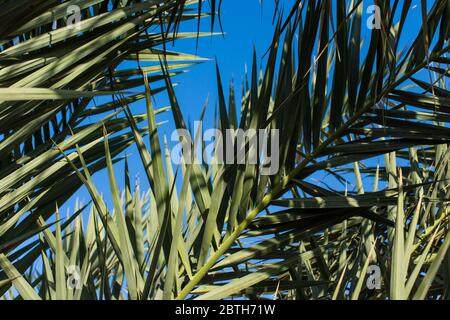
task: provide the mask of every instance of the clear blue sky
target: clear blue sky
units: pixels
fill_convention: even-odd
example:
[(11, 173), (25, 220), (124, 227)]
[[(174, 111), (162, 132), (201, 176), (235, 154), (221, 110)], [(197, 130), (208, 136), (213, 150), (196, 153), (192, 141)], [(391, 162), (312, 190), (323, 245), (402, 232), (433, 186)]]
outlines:
[[(209, 95), (209, 103), (205, 119), (206, 125), (212, 126), (217, 99), (215, 59), (218, 61), (226, 90), (228, 90), (228, 82), (234, 79), (236, 90), (239, 94), (246, 63), (251, 69), (253, 46), (257, 48), (258, 57), (260, 60), (270, 44), (273, 34), (272, 20), (274, 8), (274, 0), (265, 0), (261, 6), (260, 0), (224, 0), (221, 13), (222, 24), (225, 35), (208, 36), (200, 38), (197, 54), (202, 57), (212, 59), (191, 67), (187, 73), (178, 76), (172, 80), (178, 84), (175, 90), (186, 121), (193, 122), (199, 118), (206, 100)], [(133, 184), (135, 177), (139, 175), (143, 191), (148, 186), (143, 168), (136, 148), (133, 146), (124, 153), (129, 154), (130, 177)], [(109, 200), (109, 188), (107, 171), (105, 170), (94, 175), (94, 181), (99, 191)], [(178, 40), (170, 50), (193, 54), (197, 53), (195, 39)], [(160, 136), (166, 134), (169, 140), (174, 127), (171, 113), (168, 112), (157, 117), (158, 122), (166, 120), (170, 121), (160, 128)], [(170, 105), (166, 94), (162, 93), (154, 97), (155, 109)], [(117, 178), (121, 188), (123, 187), (123, 162), (115, 166)], [(91, 199), (84, 187), (78, 191), (74, 197), (86, 202)], [(145, 113), (145, 106), (143, 101), (132, 105), (133, 113)], [(184, 24), (181, 30), (185, 32), (197, 30), (196, 23)], [(210, 31), (210, 21), (206, 17), (202, 21), (202, 31)], [(69, 200), (63, 208), (62, 212), (66, 212), (66, 208), (73, 209), (74, 201)]]
[[(273, 26), (272, 21), (274, 9), (274, 0), (264, 0), (261, 6), (261, 0), (223, 0), (221, 16), (225, 36), (202, 37), (199, 42), (198, 55), (212, 60), (190, 68), (189, 72), (176, 77), (174, 81), (180, 84), (176, 87), (176, 93), (186, 120), (192, 123), (200, 117), (204, 103), (209, 95), (209, 102), (205, 122), (207, 127), (211, 127), (217, 102), (217, 93), (215, 63), (214, 59), (218, 60), (226, 93), (230, 79), (234, 80), (236, 90), (239, 96), (246, 63), (251, 69), (253, 46), (257, 49), (258, 62), (260, 63), (263, 55), (271, 42), (273, 34)], [(138, 152), (134, 146), (126, 151), (129, 156), (131, 182), (137, 176), (141, 177), (142, 190), (147, 189), (146, 177), (141, 164)], [(406, 30), (413, 31), (401, 42), (405, 43), (414, 39), (416, 35), (414, 21), (421, 21), (420, 0), (413, 0), (412, 7), (413, 12), (406, 24)], [(94, 180), (100, 192), (109, 200), (109, 187), (107, 174), (105, 170), (94, 175)], [(177, 41), (174, 48), (168, 49), (187, 53), (196, 54), (195, 40), (189, 39)], [(167, 134), (169, 141), (171, 133), (174, 129), (172, 117), (169, 112), (158, 116), (157, 122), (166, 120), (170, 122), (159, 129), (161, 136)], [(155, 97), (155, 107), (158, 108), (170, 105), (167, 97), (164, 93)], [(123, 164), (121, 163), (115, 166), (118, 180), (121, 188), (123, 187)], [(145, 113), (144, 101), (133, 105), (132, 109), (134, 113)], [(83, 187), (75, 196), (86, 202), (91, 198)], [(180, 31), (196, 31), (196, 23), (184, 25)], [(202, 19), (202, 31), (210, 31), (209, 19)], [(74, 202), (69, 200), (62, 212), (65, 212), (65, 208), (73, 208)], [(285, 0), (286, 7), (290, 7), (296, 0)], [(428, 0), (428, 10), (434, 1)], [(373, 1), (365, 1), (365, 8)]]

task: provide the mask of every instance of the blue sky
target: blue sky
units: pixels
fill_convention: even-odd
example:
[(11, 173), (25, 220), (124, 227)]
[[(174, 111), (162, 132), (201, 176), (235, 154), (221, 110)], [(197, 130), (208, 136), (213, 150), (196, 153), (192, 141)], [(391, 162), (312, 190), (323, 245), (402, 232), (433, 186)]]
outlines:
[[(273, 32), (273, 23), (274, 0), (264, 0), (261, 6), (261, 0), (223, 0), (221, 15), (222, 25), (226, 35), (200, 38), (197, 55), (211, 59), (201, 64), (194, 66), (186, 73), (177, 77), (173, 80), (179, 84), (176, 88), (176, 93), (186, 120), (192, 122), (199, 119), (201, 112), (208, 96), (209, 102), (206, 117), (206, 126), (212, 127), (217, 99), (216, 70), (215, 62), (217, 58), (226, 92), (228, 92), (228, 84), (233, 78), (238, 98), (246, 65), (251, 69), (253, 50), (255, 46), (259, 65), (263, 60), (263, 56), (272, 40)], [(145, 191), (148, 186), (143, 168), (136, 148), (133, 146), (124, 153), (129, 155), (130, 176), (132, 183), (137, 175), (141, 177), (141, 191)], [(421, 21), (420, 0), (412, 0), (412, 13), (405, 27), (407, 31), (400, 44), (407, 44), (415, 38), (417, 28)], [(110, 195), (108, 176), (105, 170), (94, 175), (94, 181), (99, 191), (104, 194), (106, 201), (110, 203)], [(67, 209), (73, 212), (75, 203), (73, 199), (78, 198), (85, 203), (90, 200), (90, 196), (83, 186), (60, 210), (63, 216)], [(196, 53), (196, 47), (195, 40), (179, 40), (171, 50), (194, 54)], [(174, 128), (171, 114), (169, 112), (158, 116), (157, 121), (168, 120), (168, 123), (160, 128), (160, 134), (170, 136)], [(165, 93), (155, 97), (155, 109), (170, 105)], [(123, 161), (115, 166), (116, 174), (120, 188), (123, 188)], [(134, 113), (145, 113), (144, 100), (133, 105), (132, 109)], [(196, 31), (196, 23), (183, 26), (182, 31)], [(209, 21), (205, 18), (202, 27), (203, 31), (209, 31)], [(295, 0), (282, 0), (288, 8)], [(433, 5), (433, 0), (427, 0), (428, 9)], [(365, 1), (365, 7), (371, 4), (371, 1)], [(366, 190), (371, 191), (370, 186)]]
[[(177, 76), (173, 81), (179, 83), (175, 90), (186, 121), (192, 123), (199, 118), (206, 100), (209, 96), (209, 102), (205, 119), (206, 128), (211, 127), (217, 102), (217, 92), (215, 58), (218, 61), (226, 94), (228, 90), (228, 84), (233, 78), (238, 98), (246, 65), (251, 69), (253, 49), (256, 48), (259, 65), (263, 60), (263, 55), (270, 44), (273, 34), (273, 14), (275, 5), (273, 0), (265, 0), (261, 5), (260, 0), (223, 0), (221, 15), (222, 24), (225, 35), (203, 37), (199, 41), (199, 45), (197, 54), (210, 60), (198, 65), (191, 67), (187, 73)], [(132, 147), (125, 152), (129, 155), (130, 177), (132, 181), (139, 175), (143, 191), (148, 186), (138, 153), (135, 147)], [(415, 38), (417, 25), (414, 21), (421, 21), (420, 0), (413, 0), (411, 5), (412, 11), (406, 25), (406, 30), (410, 30), (401, 41), (404, 45)], [(194, 39), (178, 40), (174, 47), (168, 49), (192, 54), (196, 54), (196, 44)], [(100, 192), (102, 192), (108, 201), (109, 187), (107, 174), (105, 170), (94, 175), (94, 180)], [(160, 128), (160, 135), (167, 135), (169, 140), (174, 127), (172, 115), (168, 112), (157, 117), (158, 122), (166, 120), (169, 122)], [(171, 105), (164, 93), (154, 97), (155, 108)], [(123, 164), (121, 163), (116, 166), (116, 173), (121, 189), (123, 186)], [(144, 101), (132, 105), (133, 113), (145, 113)], [(91, 198), (83, 187), (75, 196), (86, 202)], [(188, 23), (183, 26), (181, 31), (196, 31), (196, 23)], [(210, 31), (210, 24), (208, 19), (202, 19), (202, 31)], [(63, 208), (73, 208), (74, 202), (69, 200)], [(285, 0), (286, 7), (290, 7), (296, 0)], [(371, 5), (373, 1), (364, 1), (364, 7)], [(428, 10), (432, 5), (433, 1), (427, 0)]]
[[(221, 13), (221, 20), (225, 35), (208, 36), (200, 38), (197, 55), (211, 60), (191, 67), (187, 72), (176, 77), (172, 80), (177, 83), (176, 94), (186, 120), (192, 123), (199, 119), (204, 105), (209, 96), (209, 102), (205, 119), (205, 125), (212, 126), (217, 99), (216, 72), (215, 59), (219, 64), (225, 89), (227, 91), (229, 82), (233, 79), (237, 93), (239, 95), (246, 64), (251, 67), (254, 46), (260, 62), (272, 39), (273, 33), (272, 19), (275, 6), (273, 1), (265, 0), (261, 6), (260, 0), (224, 0)], [(133, 146), (124, 153), (129, 155), (130, 176), (132, 183), (137, 176), (141, 177), (142, 191), (147, 188), (146, 178), (137, 149)], [(94, 181), (99, 191), (103, 193), (109, 203), (109, 187), (107, 171), (104, 170), (94, 175)], [(195, 39), (178, 40), (174, 46), (167, 49), (192, 54), (196, 54), (196, 43)], [(160, 127), (160, 135), (167, 135), (169, 140), (174, 128), (172, 114), (168, 112), (157, 117), (157, 122), (168, 121), (168, 123)], [(170, 105), (167, 95), (163, 93), (154, 97), (155, 109)], [(117, 178), (121, 188), (123, 188), (123, 162), (115, 166)], [(84, 187), (75, 194), (74, 198), (78, 198), (85, 203), (91, 199)], [(132, 104), (132, 112), (137, 113), (145, 113), (144, 101)], [(181, 32), (197, 31), (196, 22), (183, 25)], [(202, 22), (202, 31), (210, 31), (210, 22), (206, 17)], [(73, 210), (74, 201), (69, 200), (63, 208), (62, 213), (67, 209)], [(218, 24), (215, 31), (219, 31)], [(125, 64), (124, 68), (131, 67)], [(285, 3), (293, 3), (290, 0)]]

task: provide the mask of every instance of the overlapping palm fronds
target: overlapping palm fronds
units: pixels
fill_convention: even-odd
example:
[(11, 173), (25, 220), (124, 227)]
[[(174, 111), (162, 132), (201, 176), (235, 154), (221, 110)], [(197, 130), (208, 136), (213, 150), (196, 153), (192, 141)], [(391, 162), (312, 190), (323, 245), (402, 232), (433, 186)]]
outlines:
[[(43, 268), (34, 268), (19, 258), (20, 254), (0, 255), (0, 264), (7, 276), (0, 284), (7, 296), (31, 299), (224, 299), (234, 297), (255, 299), (449, 299), (449, 190), (449, 93), (446, 88), (449, 66), (448, 53), (450, 2), (438, 0), (429, 8), (422, 2), (423, 21), (413, 42), (401, 42), (412, 2), (379, 1), (382, 21), (381, 28), (367, 31), (370, 42), (362, 44), (363, 1), (303, 1), (297, 0), (286, 20), (278, 20), (265, 67), (260, 74), (255, 54), (252, 71), (244, 85), (241, 101), (237, 105), (232, 85), (227, 100), (218, 71), (218, 129), (280, 129), (279, 172), (270, 176), (261, 175), (257, 164), (184, 164), (174, 171), (166, 146), (161, 146), (149, 84), (144, 78), (148, 128), (141, 129), (127, 107), (122, 111), (131, 130), (131, 138), (137, 143), (151, 189), (143, 197), (137, 185), (134, 193), (127, 177), (124, 193), (119, 192), (113, 165), (113, 143), (106, 138), (101, 143), (110, 180), (113, 209), (107, 207), (91, 179), (91, 170), (83, 159), (90, 153), (80, 147), (72, 156), (60, 148), (77, 178), (85, 184), (92, 197), (88, 226), (83, 225), (79, 212), (86, 209), (78, 206), (72, 221), (57, 222), (55, 233), (46, 229), (34, 243), (29, 244), (27, 259), (37, 262), (40, 254)], [(174, 121), (178, 129), (187, 129), (168, 71), (164, 70), (164, 80), (169, 94)], [(102, 125), (102, 137), (111, 133), (111, 128)], [(367, 276), (374, 270), (380, 270), (375, 278)], [(75, 287), (66, 285), (76, 275)], [(143, 142), (148, 133), (150, 139), (149, 148)], [(66, 270), (73, 265), (80, 271)], [(122, 98), (116, 103), (127, 105)]]
[[(188, 33), (178, 32), (180, 23), (208, 16), (198, 1), (74, 1), (3, 1), (0, 5), (0, 146), (0, 253), (9, 257), (20, 271), (29, 268), (36, 257), (31, 253), (33, 246), (15, 250), (46, 227), (49, 218), (54, 217), (56, 204), (63, 205), (83, 184), (69, 164), (68, 159), (79, 169), (86, 165), (92, 174), (106, 167), (106, 160), (103, 144), (103, 125), (108, 131), (110, 150), (114, 162), (120, 160), (116, 157), (135, 141), (128, 121), (121, 111), (125, 104), (130, 105), (145, 98), (143, 91), (144, 76), (151, 83), (160, 81), (162, 77), (160, 59), (169, 61), (169, 73), (165, 76), (172, 76), (202, 59), (194, 55), (165, 51), (164, 44), (179, 38), (194, 38), (204, 35), (195, 29)], [(133, 118), (138, 124), (146, 119), (147, 114), (133, 114)], [(157, 94), (165, 89), (155, 85), (152, 94)], [(7, 279), (2, 266), (0, 273), (0, 281)], [(160, 108), (155, 113), (167, 112), (168, 108)], [(77, 152), (77, 148), (84, 155), (83, 160)], [(27, 252), (26, 258), (17, 259)], [(80, 13), (78, 21), (73, 16)], [(61, 152), (67, 153), (67, 161)]]
[[(245, 294), (249, 297), (266, 297), (267, 293), (294, 298), (346, 298), (371, 297), (399, 299), (444, 297), (448, 295), (447, 262), (442, 264), (447, 254), (450, 237), (448, 230), (448, 127), (445, 120), (448, 112), (448, 94), (444, 78), (448, 69), (449, 7), (448, 1), (435, 1), (432, 8), (423, 7), (423, 23), (414, 41), (400, 52), (399, 44), (411, 3), (380, 3), (382, 27), (371, 31), (368, 47), (361, 47), (362, 2), (337, 2), (335, 24), (330, 17), (333, 10), (329, 1), (298, 1), (287, 24), (278, 24), (265, 71), (258, 79), (258, 67), (254, 64), (250, 84), (242, 101), (240, 123), (234, 122), (233, 110), (227, 114), (224, 100), (219, 101), (221, 127), (259, 128), (280, 128), (280, 172), (269, 179), (258, 175), (257, 168), (237, 166), (220, 167), (204, 176), (213, 177), (211, 197), (220, 197), (212, 200), (198, 246), (196, 273), (179, 294), (178, 298), (188, 297), (194, 292), (200, 292), (199, 299), (215, 299)], [(324, 184), (309, 182), (308, 177), (320, 177), (323, 171), (339, 181), (346, 181), (340, 170), (354, 172), (356, 188), (354, 192), (333, 189)], [(375, 291), (366, 290), (366, 271), (370, 264), (382, 270), (383, 290)], [(280, 64), (276, 64), (280, 31), (284, 27), (286, 31)], [(374, 174), (376, 182), (371, 193), (364, 191), (363, 179)], [(362, 171), (369, 159), (385, 160), (377, 169)], [(397, 171), (396, 151), (408, 160), (405, 170)], [(379, 181), (386, 182), (386, 190), (379, 190)], [(403, 15), (399, 22), (393, 19), (400, 11)], [(431, 157), (423, 158), (421, 153), (426, 150)], [(233, 109), (233, 99), (231, 95), (229, 110)]]

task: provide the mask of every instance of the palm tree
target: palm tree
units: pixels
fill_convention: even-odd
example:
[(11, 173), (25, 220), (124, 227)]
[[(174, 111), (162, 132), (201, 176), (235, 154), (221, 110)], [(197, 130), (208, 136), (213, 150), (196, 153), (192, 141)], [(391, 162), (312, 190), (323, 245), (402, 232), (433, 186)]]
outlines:
[[(196, 56), (157, 49), (174, 39), (203, 36), (200, 32), (178, 33), (180, 23), (208, 16), (198, 1), (43, 1), (5, 1), (1, 2), (0, 53), (0, 204), (0, 252), (11, 261), (21, 273), (32, 266), (42, 248), (36, 245), (36, 236), (48, 228), (55, 211), (55, 204), (63, 205), (83, 184), (64, 156), (77, 168), (85, 166), (93, 173), (106, 167), (106, 159), (103, 147), (103, 126), (107, 131), (113, 162), (119, 161), (118, 155), (135, 141), (128, 121), (122, 112), (124, 107), (146, 98), (141, 89), (145, 80), (151, 83), (162, 80), (160, 60), (170, 61), (168, 76), (175, 76), (201, 58)], [(7, 281), (1, 290), (3, 294), (11, 285), (3, 262), (0, 271), (0, 281)], [(131, 117), (138, 123), (145, 121), (147, 114), (138, 114)], [(93, 97), (103, 96), (101, 104), (95, 105)], [(157, 94), (165, 88), (155, 87), (151, 94)], [(117, 98), (123, 95), (127, 96), (119, 104)], [(169, 109), (165, 108), (155, 111), (156, 115)], [(73, 218), (82, 213), (78, 210)], [(78, 157), (77, 150), (84, 156)]]
[[(92, 197), (86, 225), (81, 214), (87, 207), (78, 205), (72, 218), (62, 223), (56, 210), (55, 232), (50, 231), (43, 216), (34, 212), (46, 195), (41, 188), (20, 207), (19, 217), (26, 214), (40, 225), (27, 236), (35, 241), (17, 240), (0, 255), (0, 264), (5, 272), (0, 287), (8, 298), (19, 296), (26, 299), (212, 299), (236, 297), (255, 299), (445, 299), (449, 297), (449, 258), (450, 234), (448, 230), (449, 128), (449, 111), (447, 90), (450, 2), (437, 0), (430, 9), (422, 2), (422, 21), (414, 41), (401, 48), (411, 7), (411, 1), (378, 1), (380, 29), (364, 30), (363, 1), (296, 1), (284, 17), (276, 12), (273, 41), (267, 53), (267, 60), (260, 74), (255, 54), (252, 71), (246, 78), (239, 104), (232, 84), (226, 100), (221, 75), (217, 71), (218, 105), (217, 129), (279, 129), (281, 146), (276, 154), (280, 167), (276, 174), (262, 175), (257, 164), (184, 163), (173, 169), (167, 144), (161, 143), (151, 97), (150, 78), (143, 76), (147, 114), (141, 117), (132, 115), (127, 96), (119, 91), (108, 110), (124, 106), (117, 111), (129, 133), (127, 142), (136, 143), (151, 188), (142, 195), (139, 185), (131, 185), (125, 160), (125, 189), (121, 191), (117, 185), (114, 162), (119, 150), (111, 136), (114, 126), (95, 122), (97, 135), (83, 143), (73, 142), (72, 153), (67, 152), (66, 139), (54, 143), (61, 161), (75, 181), (84, 184)], [(178, 129), (188, 129), (172, 84), (170, 65), (162, 60), (162, 78), (169, 96), (174, 123)], [(108, 208), (91, 179), (92, 173), (107, 166), (114, 208)], [(104, 164), (98, 168), (92, 165), (91, 142)], [(71, 88), (54, 94), (74, 94), (80, 87)], [(45, 204), (53, 209), (60, 198), (53, 198)], [(15, 229), (22, 220), (10, 220)], [(370, 42), (362, 42), (366, 33)], [(356, 188), (347, 188), (352, 181)], [(138, 126), (146, 120), (146, 127)]]

